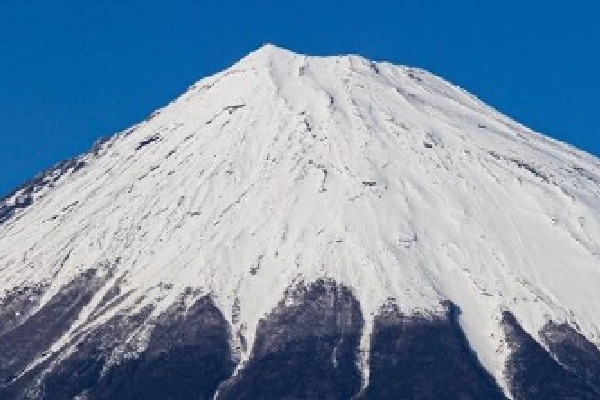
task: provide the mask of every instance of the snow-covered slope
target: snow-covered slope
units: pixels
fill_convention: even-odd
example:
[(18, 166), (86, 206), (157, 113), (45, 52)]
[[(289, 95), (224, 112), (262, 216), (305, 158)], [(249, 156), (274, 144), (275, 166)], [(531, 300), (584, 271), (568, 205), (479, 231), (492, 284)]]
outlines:
[[(358, 56), (308, 57), (266, 45), (225, 71), (201, 81), (149, 119), (98, 145), (94, 151), (18, 190), (0, 205), (0, 287), (7, 299), (16, 288), (39, 288), (23, 313), (33, 314), (87, 270), (96, 269), (98, 282), (90, 298), (44, 354), (38, 355), (21, 370), (32, 370), (57, 353), (72, 353), (79, 334), (104, 324), (116, 315), (137, 313), (152, 305), (150, 319), (159, 317), (187, 292), (188, 303), (209, 293), (231, 327), (241, 361), (249, 359), (260, 319), (277, 307), (289, 287), (326, 278), (348, 287), (358, 300), (364, 320), (360, 343), (363, 386), (368, 385), (370, 338), (375, 317), (385, 304), (395, 303), (405, 314), (438, 315), (448, 300), (460, 308), (460, 326), (480, 362), (510, 397), (505, 367), (510, 351), (502, 326), (503, 313), (510, 312), (530, 336), (543, 344), (542, 330), (551, 321), (575, 327), (591, 344), (600, 345), (600, 160), (534, 132), (504, 116), (461, 89), (425, 71), (369, 61)], [(143, 350), (151, 324), (129, 337)], [(114, 287), (118, 287), (120, 300), (104, 304)], [(116, 350), (113, 362), (124, 356)]]

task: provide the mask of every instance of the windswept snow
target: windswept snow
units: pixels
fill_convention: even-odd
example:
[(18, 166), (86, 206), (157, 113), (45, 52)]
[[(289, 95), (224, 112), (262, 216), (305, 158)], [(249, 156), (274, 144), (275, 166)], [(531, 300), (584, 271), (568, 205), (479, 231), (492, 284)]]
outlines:
[[(50, 286), (39, 306), (83, 271), (94, 268), (115, 274), (106, 285), (119, 285), (129, 296), (98, 319), (88, 320), (92, 306), (78, 318), (78, 327), (100, 323), (119, 311), (157, 304), (157, 315), (189, 287), (213, 295), (227, 319), (252, 343), (258, 320), (277, 305), (287, 287), (296, 282), (330, 278), (353, 289), (362, 307), (368, 334), (374, 315), (385, 302), (396, 301), (403, 311), (430, 313), (441, 309), (440, 301), (450, 299), (462, 309), (461, 322), (469, 341), (485, 367), (502, 383), (505, 351), (499, 321), (503, 310), (511, 311), (534, 338), (548, 320), (571, 322), (596, 346), (600, 342), (600, 159), (526, 129), (466, 92), (423, 70), (369, 61), (358, 56), (308, 57), (266, 45), (225, 71), (196, 83), (189, 91), (144, 122), (102, 144), (95, 153), (84, 156), (85, 166), (64, 176), (37, 194), (31, 206), (15, 210), (12, 217), (0, 224), (0, 289), (8, 290), (25, 284), (46, 283)], [(4, 201), (9, 205), (19, 201), (15, 196)], [(97, 293), (96, 305), (108, 288)]]

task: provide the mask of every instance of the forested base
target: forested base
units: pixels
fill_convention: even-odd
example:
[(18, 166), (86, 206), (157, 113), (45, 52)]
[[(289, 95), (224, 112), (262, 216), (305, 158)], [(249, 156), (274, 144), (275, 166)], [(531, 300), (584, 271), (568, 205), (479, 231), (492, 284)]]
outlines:
[[(584, 356), (572, 345), (573, 333), (567, 334), (568, 339), (559, 341), (552, 345), (555, 352), (559, 354), (558, 361), (527, 333), (522, 329), (517, 320), (512, 314), (505, 312), (502, 320), (508, 342), (512, 350), (507, 363), (507, 377), (512, 394), (516, 400), (536, 400), (540, 399), (551, 400), (596, 400), (600, 399), (600, 393), (592, 385), (588, 384), (589, 378), (585, 372), (585, 367), (581, 360), (585, 358), (593, 358), (593, 352)], [(575, 362), (575, 370), (561, 364), (559, 360), (568, 361), (568, 357)], [(569, 349), (576, 351), (571, 355), (567, 356), (564, 351)]]
[(148, 320), (149, 310), (133, 316), (118, 315), (81, 339), (75, 352), (51, 366), (51, 359), (0, 390), (0, 396), (3, 400), (18, 399), (71, 400), (77, 396), (84, 396), (89, 400), (125, 400), (142, 399), (197, 400), (212, 399), (219, 384), (232, 375), (235, 365), (230, 348), (230, 335), (228, 323), (209, 297), (203, 297), (187, 310), (183, 304), (173, 307), (161, 316), (152, 331), (146, 350), (132, 358), (127, 358), (113, 365), (107, 364), (113, 351), (128, 339), (129, 335)]
[(447, 302), (447, 314), (437, 316), (405, 316), (395, 306), (387, 307), (375, 320), (370, 362), (371, 366), (369, 385), (360, 399), (366, 400), (426, 399), (435, 400), (439, 399), (452, 400), (506, 399), (493, 379), (480, 364), (475, 354), (470, 348), (458, 322), (458, 308)]
[(544, 328), (541, 332), (542, 337), (553, 356), (567, 369), (573, 372), (597, 393), (600, 399), (600, 350), (591, 343), (582, 335), (567, 324), (558, 324), (550, 322)]
[[(300, 284), (288, 290), (280, 304), (259, 323), (249, 360), (234, 374), (236, 362), (232, 353), (231, 327), (209, 296), (197, 298), (191, 291), (157, 318), (152, 318), (152, 306), (130, 314), (118, 314), (90, 331), (73, 331), (73, 342), (54, 352), (48, 349), (65, 333), (105, 280), (90, 270), (67, 285), (41, 308), (35, 310), (36, 298), (43, 294), (45, 287), (24, 288), (5, 297), (0, 312), (0, 400), (71, 400), (75, 398), (89, 400), (237, 400), (385, 400), (392, 399), (453, 400), (506, 399), (502, 391), (481, 364), (469, 345), (459, 323), (460, 308), (447, 301), (445, 312), (437, 315), (405, 315), (397, 306), (388, 305), (375, 317), (371, 343), (368, 386), (361, 389), (362, 377), (359, 367), (359, 345), (364, 325), (360, 306), (350, 289), (331, 280), (321, 280), (308, 285)], [(569, 325), (549, 323), (540, 331), (544, 347), (525, 332), (512, 314), (503, 313), (502, 324), (510, 352), (506, 366), (506, 379), (512, 396), (517, 400), (600, 399), (600, 351)], [(153, 327), (142, 352), (132, 343), (133, 333), (148, 325)], [(116, 289), (99, 308), (107, 307), (121, 299)], [(45, 358), (29, 371), (24, 368), (46, 354)], [(24, 309), (24, 315), (15, 314), (16, 309)]]
[(285, 306), (284, 302), (260, 323), (252, 356), (247, 364), (238, 375), (222, 386), (218, 400), (272, 400), (277, 399), (298, 400), (302, 399), (343, 400), (352, 398), (360, 389), (361, 375), (357, 365), (359, 342), (363, 324), (363, 320), (358, 302), (347, 288), (330, 281), (320, 281), (307, 287), (299, 286), (287, 294), (293, 298), (293, 305)]

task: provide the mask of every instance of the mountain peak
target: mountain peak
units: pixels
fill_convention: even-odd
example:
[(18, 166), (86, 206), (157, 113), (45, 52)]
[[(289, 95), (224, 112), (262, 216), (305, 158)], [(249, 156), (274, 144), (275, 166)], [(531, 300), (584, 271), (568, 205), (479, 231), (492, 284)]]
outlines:
[(284, 48), (269, 43), (263, 45), (257, 49), (251, 52), (246, 56), (239, 61), (238, 64), (250, 63), (253, 64), (262, 64), (266, 65), (280, 60), (283, 61), (295, 57), (300, 57), (300, 55)]
[(255, 49), (255, 53), (267, 53), (271, 54), (278, 53), (293, 53), (293, 52), (289, 50), (271, 43), (265, 43), (256, 50)]
[[(266, 44), (231, 68), (197, 83), (190, 91), (143, 122), (97, 146), (92, 152), (47, 171), (0, 203), (0, 288), (6, 292), (0, 311), (0, 326), (9, 331), (10, 343), (0, 330), (0, 396), (3, 383), (69, 359), (82, 345), (110, 349), (88, 371), (115, 369), (132, 354), (152, 361), (173, 343), (212, 344), (201, 335), (205, 328), (219, 340), (224, 373), (216, 377), (216, 385), (232, 374), (234, 364), (243, 372), (264, 356), (300, 342), (311, 351), (324, 339), (333, 354), (314, 356), (325, 371), (343, 364), (351, 372), (350, 394), (385, 375), (370, 361), (372, 341), (382, 327), (414, 325), (417, 333), (437, 329), (461, 334), (451, 340), (453, 351), (460, 352), (463, 335), (476, 355), (459, 353), (476, 378), (483, 368), (508, 393), (507, 366), (514, 354), (511, 340), (543, 342), (558, 331), (577, 332), (578, 343), (598, 343), (600, 295), (600, 175), (595, 158), (529, 130), (487, 106), (463, 90), (427, 72), (354, 57), (308, 57)], [(14, 345), (25, 331), (35, 331), (59, 313), (64, 325), (51, 325), (37, 344)], [(281, 394), (253, 398), (311, 398)], [(280, 327), (292, 321), (308, 321), (301, 326)], [(20, 362), (7, 358), (17, 348)], [(190, 318), (192, 327), (178, 328)]]

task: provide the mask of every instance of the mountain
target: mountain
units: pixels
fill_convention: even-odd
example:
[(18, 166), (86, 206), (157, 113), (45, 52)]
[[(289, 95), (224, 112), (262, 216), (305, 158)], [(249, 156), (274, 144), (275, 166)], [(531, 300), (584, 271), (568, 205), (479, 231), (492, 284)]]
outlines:
[(99, 143), (88, 153), (50, 168), (0, 201), (0, 399), (506, 399), (600, 399), (600, 159), (529, 130), (486, 105), (468, 93), (423, 70), (367, 60), (357, 56), (309, 57), (266, 45), (217, 75), (201, 80), (180, 97), (135, 126)]

